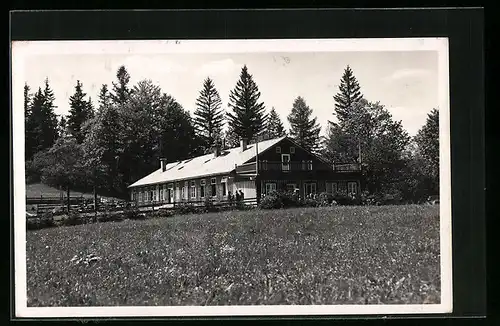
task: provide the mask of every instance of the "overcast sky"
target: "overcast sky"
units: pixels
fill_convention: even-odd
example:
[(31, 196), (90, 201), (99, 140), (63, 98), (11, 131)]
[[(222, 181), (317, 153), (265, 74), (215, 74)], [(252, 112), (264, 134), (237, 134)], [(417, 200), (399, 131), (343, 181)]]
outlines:
[(204, 79), (208, 76), (212, 78), (222, 98), (223, 108), (227, 109), (229, 94), (237, 82), (242, 66), (246, 64), (261, 92), (261, 99), (269, 110), (272, 106), (276, 109), (287, 129), (289, 125), (286, 118), (296, 97), (302, 95), (322, 126), (322, 134), (327, 120), (333, 120), (334, 99), (345, 67), (349, 64), (360, 84), (362, 92), (369, 101), (379, 101), (388, 108), (396, 120), (401, 120), (406, 130), (413, 136), (425, 122), (427, 114), (433, 108), (438, 108), (438, 51), (378, 52), (351, 52), (320, 52), (208, 54), (197, 53), (177, 54), (88, 54), (40, 55), (27, 58), (25, 64), (25, 80), (33, 91), (43, 86), (44, 79), (48, 77), (56, 98), (56, 114), (67, 114), (69, 107), (68, 102), (77, 80), (81, 80), (85, 92), (96, 102), (100, 86), (105, 83), (111, 86), (111, 82), (116, 80), (116, 72), (119, 66), (125, 65), (131, 76), (131, 86), (144, 79), (150, 79), (161, 87), (162, 91), (171, 95), (186, 109), (192, 112)]

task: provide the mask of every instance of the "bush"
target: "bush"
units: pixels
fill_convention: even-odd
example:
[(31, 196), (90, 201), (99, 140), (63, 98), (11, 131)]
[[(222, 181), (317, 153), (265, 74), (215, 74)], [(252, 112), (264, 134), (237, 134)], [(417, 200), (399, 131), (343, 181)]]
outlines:
[(282, 199), (277, 192), (273, 192), (269, 194), (268, 194), (262, 198), (261, 199), (259, 203), (259, 208), (264, 209), (274, 209), (281, 208), (283, 207), (283, 203)]
[(125, 217), (123, 213), (113, 213), (105, 212), (105, 213), (98, 217), (98, 221), (103, 222), (115, 222), (122, 221), (126, 218)]
[(173, 211), (165, 209), (160, 209), (154, 211), (149, 214), (148, 213), (148, 217), (153, 218), (163, 218), (173, 216)]
[(329, 193), (323, 192), (322, 194), (321, 192), (317, 198), (317, 206), (324, 207), (331, 206), (332, 204), (336, 204), (335, 197), (334, 195)]
[[(181, 203), (177, 205), (176, 205), (174, 209), (174, 212), (181, 215), (199, 213), (200, 211), (207, 210), (208, 210), (208, 207), (195, 207), (193, 204)], [(210, 206), (213, 207), (213, 205)]]
[(53, 227), (56, 226), (52, 213), (45, 213), (45, 214), (39, 217), (35, 218), (27, 218), (26, 221), (26, 226), (28, 230), (36, 230), (49, 227)]
[(259, 208), (264, 209), (271, 209), (286, 208), (297, 207), (301, 206), (301, 202), (299, 200), (298, 196), (293, 193), (289, 192), (280, 192), (274, 191), (261, 198), (259, 204)]
[(68, 215), (64, 218), (61, 220), (61, 224), (64, 225), (69, 226), (78, 225), (86, 223), (86, 218), (79, 213), (74, 211), (70, 211)]
[(146, 214), (141, 212), (140, 211), (138, 208), (136, 208), (130, 207), (132, 208), (128, 208), (123, 211), (123, 215), (125, 219), (129, 219), (133, 220), (144, 219), (146, 218)]

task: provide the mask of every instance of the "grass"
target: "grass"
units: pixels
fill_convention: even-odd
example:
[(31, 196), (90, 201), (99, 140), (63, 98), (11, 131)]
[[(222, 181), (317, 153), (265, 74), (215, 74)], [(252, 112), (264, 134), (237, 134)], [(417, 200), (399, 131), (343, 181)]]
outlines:
[(440, 303), (439, 214), (438, 206), (412, 206), (306, 208), (270, 211), (227, 212), (214, 214), (182, 216), (169, 218), (105, 223), (27, 231), (27, 266), (28, 306), (178, 305), (373, 304), (407, 304)]

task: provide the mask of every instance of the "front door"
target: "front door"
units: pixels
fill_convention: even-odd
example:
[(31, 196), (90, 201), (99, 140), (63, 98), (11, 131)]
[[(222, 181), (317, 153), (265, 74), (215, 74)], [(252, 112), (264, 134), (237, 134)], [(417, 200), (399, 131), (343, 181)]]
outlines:
[(282, 171), (290, 171), (290, 154), (282, 154)]
[(169, 204), (173, 202), (173, 198), (174, 194), (173, 195), (173, 190), (172, 188), (168, 188), (167, 191), (167, 203), (169, 203)]

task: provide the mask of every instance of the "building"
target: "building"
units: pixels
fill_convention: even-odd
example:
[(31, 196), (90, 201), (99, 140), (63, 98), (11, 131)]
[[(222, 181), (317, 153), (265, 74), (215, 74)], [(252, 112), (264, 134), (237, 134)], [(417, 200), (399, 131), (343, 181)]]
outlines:
[(169, 162), (165, 159), (160, 159), (160, 168), (129, 186), (131, 193), (131, 200), (139, 205), (152, 204), (171, 204), (185, 202), (204, 202), (207, 198), (216, 201), (226, 201), (230, 191), (233, 195), (237, 190), (243, 190), (245, 200), (252, 198), (256, 199), (274, 190), (283, 190), (298, 191), (301, 196), (305, 196), (322, 192), (335, 193), (340, 192), (358, 195), (361, 187), (361, 169), (360, 164), (340, 164), (330, 165), (314, 154), (302, 148), (287, 136), (251, 144), (242, 139), (239, 147), (226, 150), (215, 149), (212, 153), (176, 162)]

